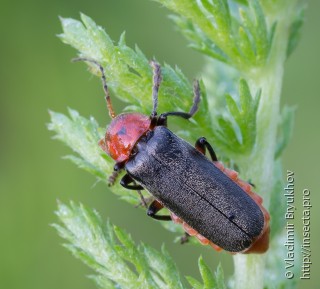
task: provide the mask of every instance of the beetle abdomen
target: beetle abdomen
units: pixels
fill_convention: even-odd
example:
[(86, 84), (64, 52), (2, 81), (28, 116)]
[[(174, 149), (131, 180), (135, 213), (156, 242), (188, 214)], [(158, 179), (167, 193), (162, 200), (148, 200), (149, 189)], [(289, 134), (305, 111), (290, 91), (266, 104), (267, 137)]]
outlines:
[(254, 240), (260, 235), (264, 227), (264, 216), (258, 205), (234, 182), (223, 173), (209, 160), (188, 143), (178, 137), (165, 127), (158, 126), (154, 129), (147, 138), (140, 140), (137, 145), (138, 153), (126, 163), (126, 169), (129, 174), (140, 183), (166, 207), (205, 237), (214, 243), (228, 251), (239, 252), (249, 248)]

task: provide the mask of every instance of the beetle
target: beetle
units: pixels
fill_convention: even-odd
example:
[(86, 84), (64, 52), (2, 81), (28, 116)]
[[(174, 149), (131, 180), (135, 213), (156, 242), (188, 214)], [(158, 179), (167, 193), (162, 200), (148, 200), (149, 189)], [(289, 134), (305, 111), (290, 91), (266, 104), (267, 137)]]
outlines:
[[(171, 220), (182, 225), (188, 236), (195, 236), (203, 244), (210, 245), (218, 251), (223, 249), (232, 253), (263, 253), (268, 249), (270, 228), (269, 223), (270, 216), (262, 204), (262, 198), (252, 191), (252, 186), (238, 178), (238, 173), (223, 166), (218, 160), (213, 148), (204, 137), (200, 137), (196, 142), (194, 147), (170, 131), (167, 127), (167, 118), (173, 116), (189, 119), (197, 112), (200, 99), (200, 90), (199, 81), (194, 82), (194, 97), (192, 106), (189, 112), (168, 112), (157, 115), (158, 93), (162, 78), (160, 65), (152, 60), (151, 64), (153, 71), (153, 85), (152, 89), (153, 109), (150, 116), (135, 112), (116, 115), (113, 109), (103, 67), (95, 60), (77, 57), (76, 61), (87, 61), (99, 66), (108, 109), (112, 120), (103, 139), (99, 143), (100, 147), (115, 160), (114, 173), (110, 179), (113, 184), (120, 170), (125, 170), (126, 174), (122, 177), (120, 184), (128, 189), (139, 191), (145, 189), (155, 198), (147, 209), (147, 215), (158, 220)], [(165, 207), (170, 211), (170, 215), (158, 215), (159, 211)], [(208, 149), (211, 161), (204, 155)], [(144, 205), (146, 203), (140, 192)]]

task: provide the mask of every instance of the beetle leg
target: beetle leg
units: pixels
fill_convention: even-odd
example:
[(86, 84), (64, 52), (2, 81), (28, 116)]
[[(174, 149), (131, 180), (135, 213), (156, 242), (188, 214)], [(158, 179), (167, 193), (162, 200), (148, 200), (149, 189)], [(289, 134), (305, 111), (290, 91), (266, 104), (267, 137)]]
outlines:
[[(131, 190), (142, 190), (145, 189), (141, 186), (136, 184), (134, 180), (132, 179), (130, 175), (126, 174), (122, 177), (122, 178), (120, 182), (121, 185), (125, 188)], [(134, 183), (133, 185), (129, 185), (130, 183)]]
[(185, 119), (189, 119), (190, 118), (197, 112), (199, 103), (200, 101), (200, 87), (199, 82), (200, 81), (196, 80), (194, 82), (194, 93), (193, 104), (189, 112), (188, 113), (184, 112), (171, 112), (163, 113), (159, 116), (157, 124), (158, 125), (166, 126), (167, 124), (167, 117), (170, 116), (177, 116), (181, 117)]
[(134, 207), (137, 208), (140, 206), (145, 206), (143, 207), (148, 208), (149, 204), (150, 204), (156, 199), (152, 196), (148, 197), (145, 198), (142, 194), (140, 195), (141, 192), (138, 189), (137, 193), (138, 192), (141, 198), (141, 202), (137, 205)]
[(206, 151), (207, 148), (208, 150), (210, 155), (213, 162), (214, 162), (218, 161), (217, 157), (211, 145), (207, 141), (205, 137), (201, 137), (196, 141), (195, 148), (203, 154), (205, 155)]
[[(137, 191), (139, 195), (141, 200), (141, 204), (145, 207), (147, 208), (148, 207), (147, 202), (141, 192), (144, 188), (141, 186), (136, 184), (134, 180), (135, 179), (132, 179), (130, 175), (126, 174), (121, 178), (120, 184), (125, 188), (131, 190), (135, 190)], [(133, 185), (128, 185), (131, 183), (133, 183)]]
[(185, 231), (184, 236), (183, 234), (180, 238), (180, 244), (184, 244), (189, 242), (189, 238), (192, 237), (186, 232)]
[(158, 200), (154, 200), (150, 205), (147, 211), (147, 215), (157, 220), (167, 221), (171, 221), (171, 216), (169, 215), (155, 215), (164, 207)]
[(141, 199), (140, 204), (143, 205), (146, 209), (148, 207), (147, 202), (148, 204), (148, 200), (146, 200), (141, 192), (141, 190), (137, 190), (138, 193), (140, 197), (140, 201)]
[(250, 179), (249, 178), (248, 183), (254, 188), (256, 188), (255, 184), (252, 183)]

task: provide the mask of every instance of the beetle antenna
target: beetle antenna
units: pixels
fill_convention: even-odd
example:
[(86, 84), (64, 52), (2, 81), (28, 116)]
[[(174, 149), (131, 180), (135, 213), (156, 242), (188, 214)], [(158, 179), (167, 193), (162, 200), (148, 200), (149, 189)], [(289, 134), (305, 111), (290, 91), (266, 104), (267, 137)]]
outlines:
[(108, 86), (106, 80), (105, 71), (101, 64), (95, 60), (93, 59), (78, 57), (80, 58), (76, 58), (72, 59), (72, 62), (77, 62), (82, 61), (92, 63), (99, 67), (99, 69), (101, 73), (101, 78), (105, 95), (106, 102), (108, 111), (111, 118), (115, 118), (116, 115), (113, 109), (112, 103), (111, 102), (111, 98), (110, 98)]
[(162, 79), (161, 74), (161, 70), (160, 66), (157, 62), (153, 61), (151, 61), (151, 65), (153, 68), (153, 82), (152, 93), (153, 105), (153, 109), (151, 115), (152, 118), (156, 116), (157, 115), (158, 99), (158, 93), (160, 84)]

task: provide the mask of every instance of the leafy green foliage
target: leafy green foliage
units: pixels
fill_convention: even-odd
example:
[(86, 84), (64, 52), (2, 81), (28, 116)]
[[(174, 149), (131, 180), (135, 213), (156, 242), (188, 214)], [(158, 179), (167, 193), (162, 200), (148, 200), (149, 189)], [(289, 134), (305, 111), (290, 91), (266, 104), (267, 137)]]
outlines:
[(180, 275), (175, 265), (163, 247), (161, 253), (143, 244), (136, 245), (130, 236), (119, 228), (111, 225), (111, 223), (103, 224), (100, 216), (94, 211), (86, 209), (83, 205), (77, 205), (71, 202), (69, 206), (59, 203), (57, 214), (63, 225), (53, 225), (62, 237), (68, 242), (65, 246), (78, 258), (98, 273), (100, 277), (95, 277), (96, 281), (105, 288), (183, 288), (181, 281)]
[(63, 114), (50, 111), (51, 122), (48, 126), (48, 129), (56, 132), (55, 139), (61, 140), (75, 152), (80, 157), (71, 155), (66, 157), (83, 169), (87, 170), (94, 175), (100, 180), (106, 181), (106, 171), (112, 171), (112, 166), (111, 161), (106, 160), (105, 154), (98, 146), (98, 141), (103, 137), (102, 129), (99, 128), (98, 124), (94, 118), (87, 119), (79, 115), (77, 111), (70, 109), (69, 110), (70, 117), (63, 115)]
[[(182, 32), (190, 42), (192, 47), (211, 57), (228, 64), (232, 65), (241, 71), (245, 71), (265, 64), (271, 49), (275, 25), (268, 26), (264, 12), (258, 0), (250, 1), (237, 1), (238, 3), (233, 5), (236, 9), (231, 9), (229, 5), (231, 1), (223, 0), (211, 1), (207, 0), (195, 1), (180, 0), (176, 1), (162, 0), (155, 0), (163, 5), (178, 15), (172, 18)], [(248, 6), (243, 6), (243, 4), (248, 4)]]
[(186, 277), (190, 285), (195, 289), (225, 289), (226, 287), (224, 281), (224, 277), (223, 270), (221, 265), (220, 263), (214, 275), (208, 266), (204, 261), (202, 257), (200, 257), (198, 263), (199, 268), (203, 283), (203, 284), (194, 278), (190, 276)]
[[(72, 19), (61, 19), (64, 34), (59, 35), (63, 42), (72, 46), (79, 51), (79, 56), (93, 59), (100, 63), (105, 68), (108, 86), (112, 89), (115, 95), (110, 97), (118, 97), (122, 100), (130, 104), (124, 110), (135, 110), (146, 114), (150, 114), (152, 109), (152, 99), (151, 95), (152, 87), (152, 69), (148, 60), (137, 46), (134, 50), (127, 46), (125, 42), (125, 33), (121, 35), (118, 45), (114, 45), (107, 33), (99, 26), (94, 23), (92, 19), (81, 13), (82, 22)], [(163, 80), (160, 87), (159, 96), (159, 113), (170, 111), (189, 111), (192, 105), (193, 97), (193, 86), (179, 68), (173, 68), (166, 64), (161, 67)], [(208, 115), (206, 95), (204, 86), (202, 82), (201, 87), (202, 101), (200, 104), (199, 111), (188, 126), (191, 135), (196, 132), (199, 135), (206, 135), (206, 132), (210, 130), (210, 123), (208, 120)], [(92, 72), (99, 75), (100, 71), (94, 64), (88, 63)]]
[(239, 85), (239, 97), (238, 101), (229, 94), (225, 94), (225, 99), (228, 110), (229, 111), (217, 116), (217, 125), (214, 132), (215, 138), (229, 155), (234, 156), (237, 154), (247, 154), (251, 152), (254, 146), (256, 139), (256, 117), (260, 99), (261, 91), (258, 91), (254, 97), (252, 96), (247, 83), (244, 79), (241, 79)]
[[(114, 45), (107, 33), (99, 26), (94, 23), (92, 19), (81, 13), (82, 22), (72, 19), (61, 19), (64, 34), (59, 35), (63, 42), (69, 44), (79, 51), (79, 56), (90, 58), (95, 60), (105, 67), (107, 82), (116, 95), (126, 102), (130, 103), (130, 109), (136, 109), (143, 113), (150, 114), (152, 107), (152, 99), (151, 95), (152, 87), (152, 69), (148, 60), (137, 46), (134, 50), (127, 46), (125, 40), (125, 33), (121, 35), (118, 45)], [(192, 85), (178, 68), (173, 69), (168, 65), (164, 65), (162, 68), (163, 81), (160, 88), (159, 97), (159, 111), (169, 111), (177, 107), (184, 111), (188, 111), (192, 105), (193, 93)], [(93, 64), (88, 63), (93, 73), (99, 74), (99, 69)], [(181, 97), (186, 98), (181, 102)], [(144, 105), (141, 105), (142, 98)]]
[[(86, 208), (82, 205), (77, 205), (72, 202), (68, 205), (58, 202), (58, 208), (57, 215), (63, 225), (53, 224), (58, 232), (67, 242), (64, 246), (75, 256), (95, 271), (97, 275), (91, 277), (100, 288), (120, 288), (127, 289), (144, 288), (156, 289), (160, 288), (173, 289), (181, 289), (186, 288), (182, 281), (177, 268), (169, 254), (163, 246), (160, 252), (147, 245), (142, 243), (136, 244), (128, 234), (118, 227), (112, 225), (108, 222), (104, 224), (97, 212)], [(223, 284), (223, 273), (220, 266), (214, 277), (205, 262), (200, 257), (199, 262), (199, 269), (204, 282), (204, 288), (225, 288)]]
[[(77, 111), (70, 109), (69, 110), (70, 117), (62, 114), (50, 111), (51, 121), (48, 126), (48, 128), (57, 134), (53, 137), (62, 141), (74, 151), (77, 155), (69, 155), (65, 157), (75, 163), (79, 167), (87, 171), (96, 176), (99, 181), (107, 182), (108, 178), (113, 171), (114, 162), (105, 153), (98, 145), (98, 141), (104, 136), (104, 129), (100, 128), (98, 124), (94, 118), (87, 119), (79, 115)], [(116, 182), (112, 191), (123, 199), (135, 205), (139, 204), (140, 200), (138, 194), (129, 191), (125, 189)]]

